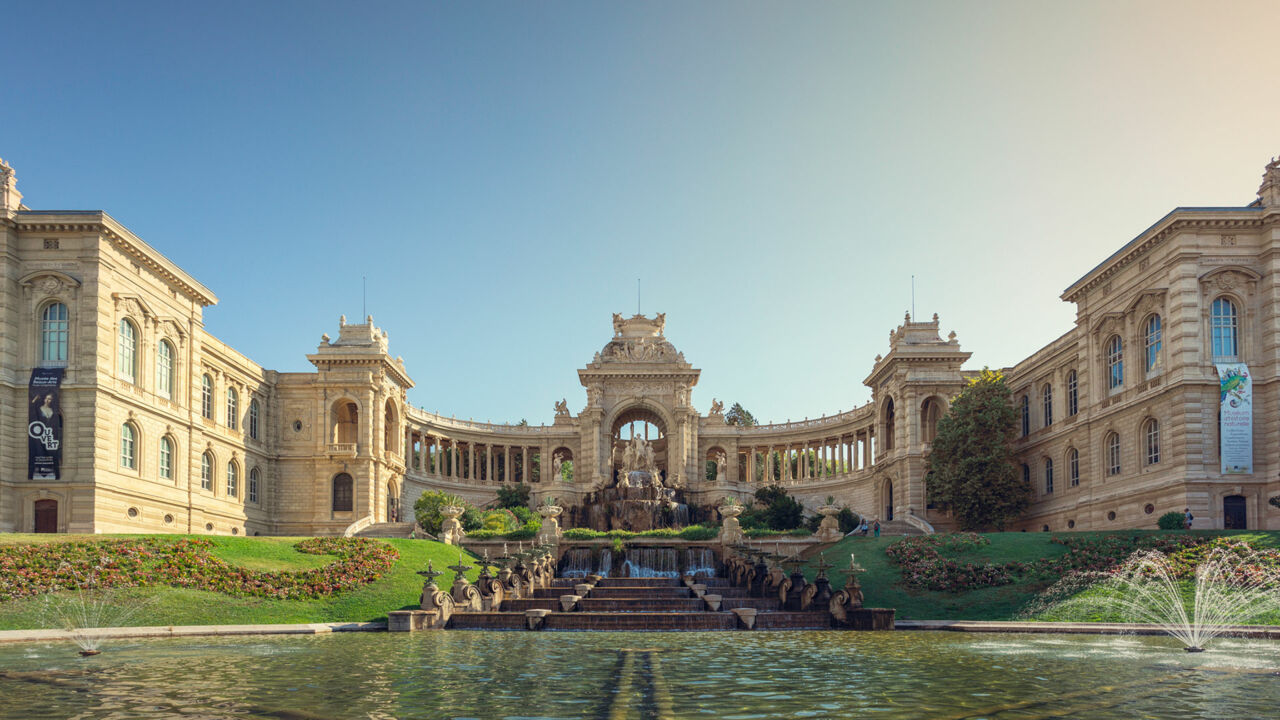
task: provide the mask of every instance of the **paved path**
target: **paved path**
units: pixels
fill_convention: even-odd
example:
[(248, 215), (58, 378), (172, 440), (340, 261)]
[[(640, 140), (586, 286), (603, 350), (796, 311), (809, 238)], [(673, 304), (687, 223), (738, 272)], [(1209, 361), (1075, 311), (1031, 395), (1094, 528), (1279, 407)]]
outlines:
[[(163, 626), (139, 627), (118, 627), (98, 629), (94, 632), (104, 638), (179, 637), (257, 635), (274, 634), (297, 635), (325, 634), (337, 632), (386, 631), (386, 622), (370, 622), (366, 623), (327, 623), (293, 624)], [(20, 642), (73, 641), (72, 632), (64, 630), (41, 629), (0, 631), (0, 643)]]
[[(1166, 635), (1166, 631), (1158, 626), (1146, 624), (1098, 623), (977, 621), (926, 620), (897, 620), (894, 627), (899, 630), (924, 630), (987, 633), (1034, 633)], [(1280, 639), (1280, 626), (1236, 626), (1223, 634), (1238, 637)]]

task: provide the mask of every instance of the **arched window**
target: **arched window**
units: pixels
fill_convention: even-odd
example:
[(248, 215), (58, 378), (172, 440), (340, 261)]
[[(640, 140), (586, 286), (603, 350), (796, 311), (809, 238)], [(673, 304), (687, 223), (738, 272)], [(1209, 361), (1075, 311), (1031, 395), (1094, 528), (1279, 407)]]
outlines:
[(1077, 449), (1071, 448), (1068, 452), (1068, 457), (1070, 484), (1073, 487), (1078, 487), (1080, 478), (1079, 469), (1079, 453)]
[(137, 377), (137, 330), (131, 321), (127, 319), (121, 319), (119, 327), (118, 349), (119, 377), (131, 383), (136, 383)]
[(1145, 459), (1147, 465), (1153, 465), (1160, 462), (1160, 438), (1159, 425), (1157, 419), (1151, 418), (1145, 423), (1143, 432), (1145, 449)]
[(172, 399), (174, 392), (174, 348), (167, 340), (161, 340), (157, 347), (156, 384), (157, 393), (162, 397)]
[(226, 396), (227, 404), (227, 412), (226, 423), (228, 428), (235, 429), (238, 427), (238, 393), (234, 388), (228, 387)]
[(939, 423), (942, 411), (941, 404), (937, 398), (931, 397), (926, 399), (922, 405), (920, 417), (921, 427), (921, 438), (923, 442), (931, 443), (936, 439), (938, 423)]
[(257, 505), (259, 496), (260, 472), (258, 468), (254, 466), (249, 473), (247, 492), (247, 501)]
[(1044, 486), (1046, 495), (1054, 493), (1054, 473), (1053, 460), (1047, 457), (1044, 461)]
[(1121, 387), (1124, 381), (1123, 366), (1123, 341), (1118, 335), (1111, 337), (1106, 346), (1106, 361), (1109, 389), (1115, 389)]
[(1021, 436), (1026, 437), (1030, 432), (1030, 413), (1029, 396), (1024, 394), (1021, 398), (1020, 402), (1021, 412)]
[(238, 473), (239, 469), (238, 465), (235, 460), (228, 461), (226, 472), (226, 488), (227, 496), (233, 498), (238, 497), (238, 493), (239, 487), (238, 483), (239, 477)]
[(885, 434), (883, 446), (884, 451), (892, 450), (894, 446), (895, 426), (895, 410), (892, 398), (886, 399), (885, 420)]
[(60, 302), (54, 302), (45, 307), (41, 314), (41, 365), (47, 367), (59, 367), (66, 365), (68, 354), (69, 324), (67, 306)]
[(137, 432), (134, 426), (130, 423), (124, 423), (121, 427), (121, 443), (120, 464), (122, 468), (131, 469), (136, 469), (136, 456)]
[(249, 405), (248, 422), (248, 430), (250, 438), (255, 440), (259, 439), (260, 425), (260, 406), (257, 398), (251, 398)]
[(162, 479), (172, 479), (173, 475), (173, 445), (172, 440), (167, 436), (160, 438), (159, 447), (159, 477)]
[(213, 381), (211, 375), (203, 374), (201, 382), (201, 416), (208, 419), (213, 419), (214, 414), (213, 397)]
[(201, 489), (212, 491), (214, 486), (213, 481), (214, 481), (213, 474), (214, 462), (211, 453), (206, 452), (202, 455), (201, 464)]
[(1028, 464), (1021, 464), (1022, 475), (1022, 479), (1024, 483), (1029, 489), (1031, 484), (1031, 472), (1030, 468)]
[(1078, 380), (1076, 371), (1073, 369), (1067, 374), (1067, 410), (1068, 416), (1073, 416), (1077, 414), (1078, 410)]
[(340, 473), (333, 478), (332, 485), (332, 508), (333, 512), (350, 512), (353, 508), (353, 480), (352, 476), (346, 473)]
[(1230, 361), (1238, 359), (1239, 355), (1238, 338), (1238, 312), (1235, 304), (1229, 298), (1221, 297), (1213, 301), (1211, 308), (1211, 323), (1212, 353), (1214, 361)]
[(1162, 330), (1161, 319), (1159, 315), (1152, 315), (1147, 320), (1144, 326), (1145, 370), (1149, 373), (1155, 370), (1159, 365), (1162, 342)]
[(1117, 432), (1110, 432), (1106, 439), (1106, 452), (1107, 474), (1112, 476), (1120, 474), (1121, 470), (1121, 451), (1120, 438)]
[(1053, 422), (1053, 393), (1051, 385), (1046, 383), (1043, 387), (1042, 392), (1042, 398), (1044, 426), (1049, 427)]

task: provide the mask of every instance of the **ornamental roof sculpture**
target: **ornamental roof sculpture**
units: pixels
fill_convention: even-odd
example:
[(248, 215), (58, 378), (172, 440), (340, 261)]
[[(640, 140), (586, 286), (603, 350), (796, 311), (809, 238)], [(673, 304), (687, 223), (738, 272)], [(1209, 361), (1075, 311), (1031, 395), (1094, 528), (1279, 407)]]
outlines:
[(652, 319), (639, 314), (626, 318), (616, 312), (613, 316), (614, 336), (594, 358), (593, 363), (610, 363), (614, 362), (637, 363), (685, 363), (685, 357), (662, 335), (665, 325), (665, 313), (659, 313)]

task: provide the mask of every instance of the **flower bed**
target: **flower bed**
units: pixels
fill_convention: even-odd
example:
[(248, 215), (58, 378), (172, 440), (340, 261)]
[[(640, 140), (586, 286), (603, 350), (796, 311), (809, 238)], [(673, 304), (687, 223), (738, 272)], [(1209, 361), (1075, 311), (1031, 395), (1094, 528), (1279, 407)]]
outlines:
[(885, 551), (891, 562), (901, 567), (904, 583), (914, 589), (957, 593), (1010, 584), (1023, 577), (1039, 577), (1052, 581), (1073, 572), (1108, 572), (1138, 550), (1153, 550), (1175, 554), (1208, 545), (1209, 538), (1191, 535), (1161, 536), (1127, 536), (1117, 535), (1053, 538), (1052, 542), (1066, 546), (1067, 552), (1061, 555), (1032, 562), (980, 563), (943, 557), (941, 551), (963, 551), (989, 544), (987, 539), (972, 532), (906, 538), (889, 546)]
[(337, 555), (338, 560), (319, 568), (294, 573), (255, 571), (234, 566), (210, 554), (213, 542), (197, 538), (144, 538), (124, 540), (103, 540), (0, 547), (0, 601), (62, 590), (119, 588), (164, 585), (210, 591), (235, 596), (268, 597), (278, 599), (314, 599), (362, 586), (376, 580), (389, 570), (399, 556), (394, 547), (365, 538), (310, 538), (294, 545), (300, 553)]

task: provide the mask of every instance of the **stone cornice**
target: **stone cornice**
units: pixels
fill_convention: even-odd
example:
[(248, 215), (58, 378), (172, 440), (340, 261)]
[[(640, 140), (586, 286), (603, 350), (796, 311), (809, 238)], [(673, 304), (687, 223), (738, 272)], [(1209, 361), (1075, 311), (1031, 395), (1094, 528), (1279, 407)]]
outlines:
[(1087, 293), (1118, 273), (1133, 262), (1140, 256), (1176, 234), (1187, 230), (1261, 228), (1267, 223), (1270, 215), (1264, 216), (1257, 208), (1176, 208), (1082, 277), (1063, 292), (1061, 299), (1068, 302), (1077, 302)]
[(167, 258), (138, 237), (104, 211), (34, 211), (28, 210), (18, 213), (14, 224), (20, 232), (89, 232), (101, 234), (128, 255), (182, 291), (202, 306), (217, 305), (217, 298), (212, 292)]
[(308, 354), (307, 359), (319, 369), (325, 369), (320, 366), (336, 366), (378, 368), (382, 369), (399, 384), (406, 389), (414, 387), (415, 383), (411, 380), (404, 369), (385, 355), (372, 357), (367, 354), (340, 355), (334, 354)]

